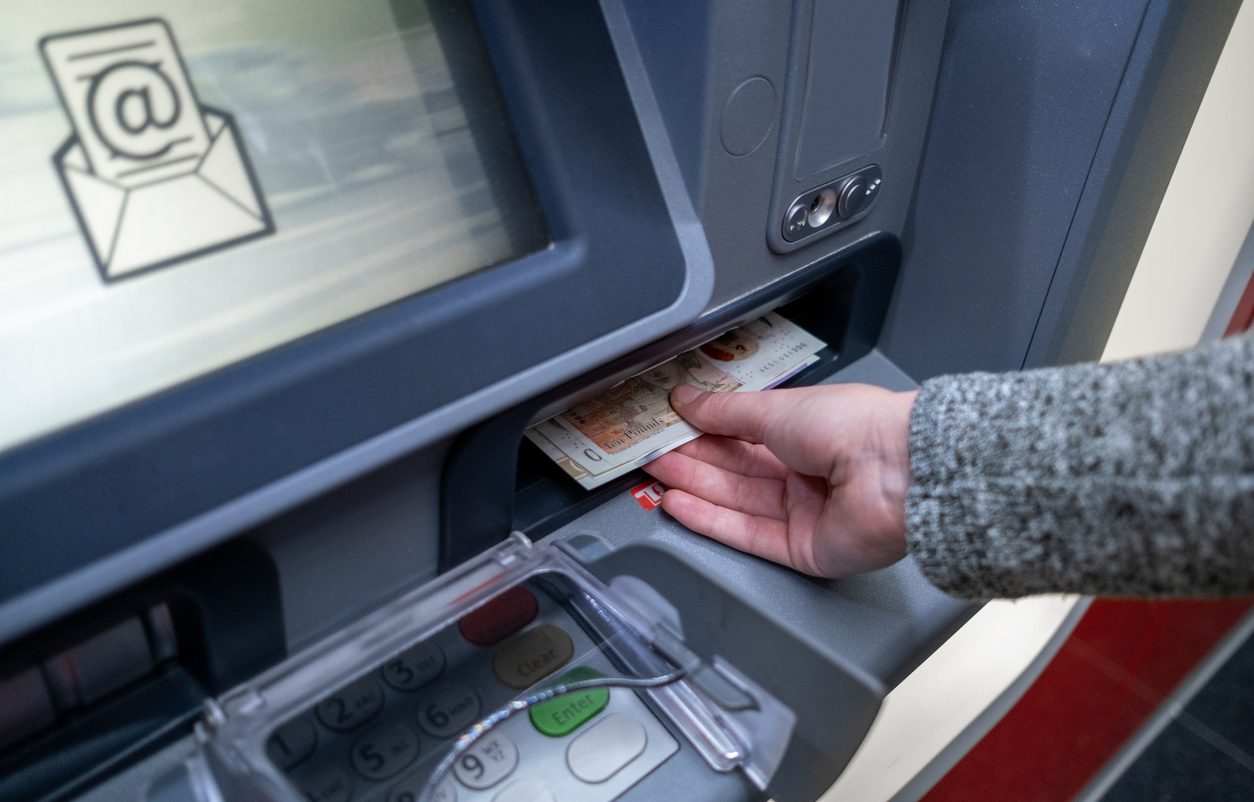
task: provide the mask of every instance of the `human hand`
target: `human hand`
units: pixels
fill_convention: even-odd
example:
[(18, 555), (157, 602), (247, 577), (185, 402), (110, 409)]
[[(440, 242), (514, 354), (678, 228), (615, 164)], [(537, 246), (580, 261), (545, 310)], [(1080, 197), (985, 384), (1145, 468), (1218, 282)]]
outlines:
[(851, 384), (741, 393), (704, 393), (681, 383), (671, 394), (671, 404), (682, 417), (707, 434), (646, 465), (643, 470), (669, 487), (662, 500), (663, 509), (687, 527), (730, 546), (819, 577), (839, 577), (888, 566), (906, 554), (904, 500), (910, 481), (908, 442), (910, 411), (917, 392), (894, 392), (868, 385)]

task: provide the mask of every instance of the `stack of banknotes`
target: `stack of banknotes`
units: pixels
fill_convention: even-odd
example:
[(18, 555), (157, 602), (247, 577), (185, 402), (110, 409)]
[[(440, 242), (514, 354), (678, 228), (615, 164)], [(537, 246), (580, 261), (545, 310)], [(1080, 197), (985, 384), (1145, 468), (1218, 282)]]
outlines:
[(681, 382), (711, 392), (753, 391), (774, 387), (817, 361), (824, 342), (773, 312), (624, 381), (610, 389), (526, 430), (526, 436), (584, 488), (592, 489), (626, 473), (699, 436), (701, 432), (684, 422), (668, 403), (669, 392)]

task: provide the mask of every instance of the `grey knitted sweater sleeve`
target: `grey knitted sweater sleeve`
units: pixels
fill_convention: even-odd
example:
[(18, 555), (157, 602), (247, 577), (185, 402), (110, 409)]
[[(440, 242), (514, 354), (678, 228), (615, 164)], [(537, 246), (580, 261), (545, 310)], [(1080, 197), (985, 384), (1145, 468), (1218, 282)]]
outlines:
[(1254, 592), (1254, 336), (1246, 335), (1183, 353), (1105, 365), (1085, 365), (1007, 374), (972, 374), (937, 378), (922, 385), (909, 423), (912, 484), (906, 503), (907, 536), (911, 552), (930, 581), (951, 594), (972, 598), (1010, 597), (1056, 591), (1122, 595), (1204, 595)]

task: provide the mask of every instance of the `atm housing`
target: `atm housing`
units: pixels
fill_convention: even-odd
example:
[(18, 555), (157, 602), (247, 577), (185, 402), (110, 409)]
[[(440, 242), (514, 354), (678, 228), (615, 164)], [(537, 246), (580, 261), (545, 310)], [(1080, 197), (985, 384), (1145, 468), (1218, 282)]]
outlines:
[[(551, 248), (392, 305), (0, 456), (0, 676), (12, 677), (71, 655), (105, 690), (83, 693), (35, 733), (0, 733), (0, 799), (144, 798), (148, 782), (179, 764), (201, 703), (519, 530), (538, 540), (594, 532), (616, 548), (589, 564), (603, 579), (626, 574), (647, 580), (678, 609), (696, 650), (725, 658), (798, 712), (795, 736), (768, 790), (779, 800), (815, 799), (838, 776), (869, 728), (881, 699), (976, 609), (932, 588), (909, 559), (880, 572), (835, 582), (816, 581), (693, 536), (659, 511), (644, 510), (628, 493), (642, 473), (585, 493), (521, 439), (529, 423), (765, 311), (779, 310), (831, 346), (795, 383), (867, 382), (901, 390), (946, 371), (1029, 368), (1098, 357), (1239, 2), (1123, 0), (1090, 8), (964, 0), (868, 4), (842, 0), (696, 2), (543, 0), (525, 4), (480, 3), (434, 15), (447, 47), (485, 48), (553, 242)], [(739, 774), (716, 774), (683, 748), (622, 798), (661, 799), (680, 786), (692, 800), (765, 799)], [(424, 356), (433, 343), (455, 369), (433, 377)]]

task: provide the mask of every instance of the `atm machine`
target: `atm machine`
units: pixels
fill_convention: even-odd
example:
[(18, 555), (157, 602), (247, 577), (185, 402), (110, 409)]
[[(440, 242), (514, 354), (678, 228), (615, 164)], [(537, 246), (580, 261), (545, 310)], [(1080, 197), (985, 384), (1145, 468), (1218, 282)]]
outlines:
[(8, 5), (0, 14), (0, 750), (0, 799), (7, 800), (661, 800), (815, 800), (842, 771), (872, 723), (882, 698), (976, 609), (931, 587), (910, 560), (865, 576), (819, 582), (690, 534), (653, 505), (647, 478), (639, 471), (587, 492), (523, 438), (529, 425), (740, 324), (775, 310), (827, 343), (794, 384), (868, 382), (899, 390), (949, 370), (1015, 369), (1097, 358), (1238, 3), (1135, 0), (1096, 4), (905, 1), (417, 0), (131, 1)]

